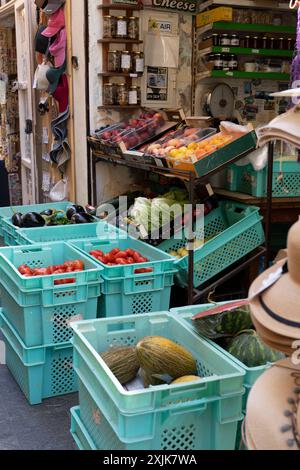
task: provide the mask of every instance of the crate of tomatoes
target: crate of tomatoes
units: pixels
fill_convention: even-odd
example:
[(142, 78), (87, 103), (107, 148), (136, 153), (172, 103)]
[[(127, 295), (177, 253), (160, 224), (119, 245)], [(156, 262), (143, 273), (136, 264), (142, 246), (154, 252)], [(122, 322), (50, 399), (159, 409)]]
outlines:
[(174, 267), (174, 258), (151, 246), (129, 237), (125, 239), (119, 239), (107, 241), (96, 240), (80, 240), (69, 242), (75, 247), (98, 262), (103, 269), (102, 278), (103, 278), (102, 293), (98, 306), (98, 316), (103, 317), (108, 317), (132, 314), (144, 313), (161, 310), (165, 310), (169, 308), (171, 288), (174, 283), (174, 275), (177, 271)]
[(102, 280), (101, 275), (102, 269), (97, 261), (65, 243), (59, 242), (45, 245), (24, 246), (4, 248), (0, 249), (0, 272), (1, 294), (3, 313), (27, 347), (38, 346), (42, 344), (55, 344), (70, 340), (72, 336), (70, 325), (72, 321), (95, 318), (97, 314), (97, 304), (101, 291)]

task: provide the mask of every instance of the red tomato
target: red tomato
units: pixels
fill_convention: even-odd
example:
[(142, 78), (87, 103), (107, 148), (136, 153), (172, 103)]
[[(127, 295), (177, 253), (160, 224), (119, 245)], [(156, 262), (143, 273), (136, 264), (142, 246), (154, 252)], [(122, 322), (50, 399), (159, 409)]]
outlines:
[(40, 268), (38, 269), (34, 269), (33, 271), (33, 275), (36, 276), (45, 276), (49, 274), (49, 272), (48, 268)]
[(67, 273), (69, 273), (74, 271), (74, 268), (70, 266), (71, 267), (67, 267), (66, 272)]
[(55, 270), (53, 274), (57, 275), (58, 274), (65, 274), (66, 271), (63, 269), (59, 269)]
[(104, 255), (103, 259), (103, 263), (106, 264), (111, 262), (111, 260), (109, 256), (110, 255), (105, 254), (107, 255)]
[(73, 262), (73, 269), (75, 269), (79, 271), (83, 271), (84, 269), (84, 264), (82, 260), (77, 260)]
[(32, 271), (31, 268), (26, 265), (23, 265), (19, 267), (18, 270), (19, 271), (21, 275), (28, 276), (32, 275)]
[(128, 257), (127, 259), (127, 263), (130, 264), (134, 264), (135, 262), (133, 258), (134, 257)]
[(117, 263), (115, 264), (122, 265), (127, 265), (127, 263), (125, 259), (123, 258), (116, 258), (115, 262)]
[(109, 253), (114, 256), (118, 254), (120, 251), (120, 249), (116, 248), (114, 249)]
[(127, 254), (125, 251), (119, 251), (118, 254), (119, 255), (115, 258), (122, 259), (126, 259), (128, 255)]
[(134, 261), (137, 263), (141, 262), (139, 261), (140, 259), (140, 255), (139, 253), (134, 251), (133, 256)]
[(133, 257), (134, 253), (134, 250), (130, 249), (127, 249), (126, 252), (129, 257)]
[(141, 256), (140, 258), (140, 262), (143, 263), (150, 261), (148, 259)]

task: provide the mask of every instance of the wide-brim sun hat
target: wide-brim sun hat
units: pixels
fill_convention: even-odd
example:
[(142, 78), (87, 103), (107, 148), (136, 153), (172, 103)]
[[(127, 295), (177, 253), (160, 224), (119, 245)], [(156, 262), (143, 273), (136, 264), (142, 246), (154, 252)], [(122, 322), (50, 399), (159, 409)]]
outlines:
[(282, 260), (266, 271), (255, 280), (250, 289), (249, 293), (251, 312), (254, 323), (255, 320), (265, 328), (280, 336), (295, 340), (300, 339), (300, 220), (290, 229), (288, 237), (288, 260)]
[(249, 450), (300, 450), (300, 365), (295, 365), (290, 358), (278, 362), (264, 373), (256, 382), (249, 395), (247, 405), (247, 411), (245, 423), (245, 436)]

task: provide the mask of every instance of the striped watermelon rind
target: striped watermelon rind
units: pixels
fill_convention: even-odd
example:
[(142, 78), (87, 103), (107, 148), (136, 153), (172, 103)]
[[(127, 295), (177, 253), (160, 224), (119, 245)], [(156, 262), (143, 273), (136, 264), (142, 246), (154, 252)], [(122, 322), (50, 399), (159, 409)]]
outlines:
[(245, 365), (250, 368), (262, 366), (268, 363), (273, 363), (286, 357), (282, 353), (278, 352), (264, 344), (255, 330), (245, 330), (247, 331), (242, 331), (230, 341), (227, 350), (229, 353)]
[(226, 311), (219, 314), (205, 317), (194, 320), (194, 325), (198, 333), (210, 339), (215, 339), (234, 336), (243, 330), (252, 329), (253, 325), (251, 318), (249, 306), (244, 306), (232, 311)]

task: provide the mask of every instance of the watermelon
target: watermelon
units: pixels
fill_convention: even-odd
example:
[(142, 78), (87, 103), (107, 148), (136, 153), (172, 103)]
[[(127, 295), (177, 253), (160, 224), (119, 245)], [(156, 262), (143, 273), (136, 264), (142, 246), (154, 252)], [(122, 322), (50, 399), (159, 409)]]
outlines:
[(229, 353), (239, 360), (248, 367), (256, 367), (264, 365), (268, 363), (273, 363), (286, 357), (281, 353), (274, 350), (265, 345), (260, 338), (255, 330), (246, 330), (242, 331), (230, 341), (227, 350)]
[(216, 339), (226, 337), (232, 337), (241, 331), (251, 329), (253, 328), (253, 324), (251, 318), (249, 306), (243, 306), (231, 311), (226, 311), (218, 314), (196, 319), (194, 321), (194, 325), (198, 333), (210, 339)]

